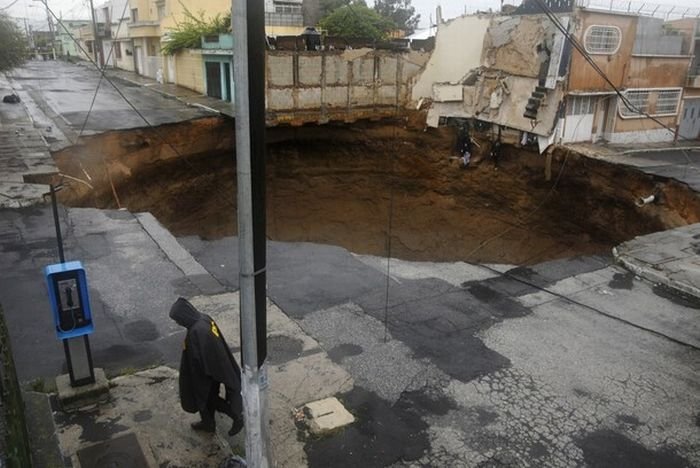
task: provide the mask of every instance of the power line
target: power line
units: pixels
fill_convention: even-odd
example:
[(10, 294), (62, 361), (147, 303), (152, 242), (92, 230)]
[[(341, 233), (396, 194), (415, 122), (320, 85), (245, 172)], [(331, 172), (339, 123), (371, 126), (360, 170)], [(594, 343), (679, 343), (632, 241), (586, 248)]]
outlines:
[[(541, 0), (534, 0), (550, 20), (564, 36), (591, 66), (605, 81), (615, 92), (622, 102), (629, 110), (637, 114), (643, 115), (675, 135), (675, 130), (669, 127), (657, 118), (642, 110), (633, 105), (620, 89), (614, 84), (603, 70), (598, 66), (575, 36), (574, 37), (559, 20), (549, 7)], [(691, 141), (689, 139), (681, 136), (682, 139)]]
[[(105, 73), (106, 69), (99, 66), (65, 26), (60, 18), (58, 18), (51, 8), (47, 5), (46, 0), (39, 0), (44, 4), (51, 15), (64, 30), (80, 50), (88, 59), (88, 60), (100, 73), (101, 78), (106, 80), (137, 115), (154, 133), (160, 141), (170, 148), (177, 156), (189, 166), (192, 171), (198, 172), (193, 164), (189, 161), (187, 157), (178, 151), (176, 147), (160, 134), (157, 130), (126, 96), (116, 85), (109, 76)], [(216, 185), (215, 190), (225, 199), (228, 204), (234, 206), (230, 197), (222, 192)]]
[(11, 3), (6, 6), (2, 7), (0, 7), (0, 10), (4, 10), (8, 9), (17, 3), (20, 0), (13, 0)]

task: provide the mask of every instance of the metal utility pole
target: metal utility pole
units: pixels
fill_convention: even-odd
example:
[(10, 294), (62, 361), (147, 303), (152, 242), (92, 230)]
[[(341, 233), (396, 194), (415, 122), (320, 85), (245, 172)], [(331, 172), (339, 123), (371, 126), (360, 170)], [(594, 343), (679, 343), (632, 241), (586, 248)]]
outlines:
[(266, 468), (272, 465), (269, 438), (269, 419), (267, 410), (266, 331), (267, 326), (266, 309), (265, 159), (265, 51), (264, 2), (257, 0), (232, 0), (232, 28), (234, 40), (235, 131), (238, 191), (238, 221), (240, 280), (240, 320), (242, 356), (242, 392), (245, 412), (246, 446), (246, 462), (249, 467)]
[(51, 42), (52, 56), (53, 60), (56, 60), (55, 41), (56, 41), (53, 21), (51, 16), (47, 1), (43, 1), (46, 9), (47, 21), (51, 38)]
[(95, 63), (99, 66), (103, 66), (102, 65), (99, 58), (98, 47), (99, 43), (98, 38), (96, 18), (95, 11), (93, 3), (93, 0), (90, 0), (90, 5), (92, 22), (93, 36), (94, 37), (93, 42), (93, 51)]

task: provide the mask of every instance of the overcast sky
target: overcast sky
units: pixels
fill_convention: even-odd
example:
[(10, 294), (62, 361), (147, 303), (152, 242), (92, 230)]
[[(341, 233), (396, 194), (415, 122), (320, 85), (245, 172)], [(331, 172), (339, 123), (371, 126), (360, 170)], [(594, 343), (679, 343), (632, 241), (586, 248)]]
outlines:
[[(443, 18), (448, 19), (460, 15), (465, 12), (470, 13), (480, 10), (497, 9), (500, 4), (500, 0), (411, 0), (417, 11), (421, 16), (420, 27), (428, 27), (430, 16), (435, 22), (435, 10), (438, 5), (442, 6)], [(9, 8), (5, 8), (13, 2), (13, 0), (0, 0), (0, 11), (8, 12), (12, 16), (22, 18), (27, 17), (32, 24), (46, 24), (46, 14), (42, 4), (36, 0), (19, 0)], [(89, 0), (48, 0), (48, 4), (55, 13), (67, 19), (89, 19)], [(645, 2), (667, 5), (683, 4), (697, 7), (698, 0), (652, 0), (652, 2)], [(93, 0), (96, 6), (102, 4), (105, 0)], [(511, 1), (505, 0), (505, 3), (520, 3), (520, 0)], [(631, 3), (638, 1), (641, 6), (642, 0), (635, 0)], [(369, 5), (374, 0), (368, 0)]]

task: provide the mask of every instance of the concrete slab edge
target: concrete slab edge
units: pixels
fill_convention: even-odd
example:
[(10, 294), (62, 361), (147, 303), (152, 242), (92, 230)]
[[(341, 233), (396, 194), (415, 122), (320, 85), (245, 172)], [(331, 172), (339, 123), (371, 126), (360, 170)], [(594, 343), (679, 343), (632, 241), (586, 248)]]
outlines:
[(678, 151), (691, 151), (700, 150), (700, 146), (685, 146), (683, 147), (674, 147), (654, 148), (632, 149), (614, 153), (614, 155), (621, 155), (643, 153), (649, 153), (667, 151), (671, 150)]
[(616, 262), (636, 275), (656, 284), (661, 284), (681, 293), (690, 295), (700, 299), (700, 289), (682, 282), (674, 280), (666, 275), (631, 257), (619, 252), (617, 248), (613, 248), (613, 256)]
[[(185, 276), (191, 279), (196, 278), (205, 278), (211, 284), (221, 285), (178, 241), (151, 213), (144, 212), (134, 214), (135, 218), (142, 227), (169, 260), (182, 271)], [(198, 280), (197, 286), (202, 286)]]

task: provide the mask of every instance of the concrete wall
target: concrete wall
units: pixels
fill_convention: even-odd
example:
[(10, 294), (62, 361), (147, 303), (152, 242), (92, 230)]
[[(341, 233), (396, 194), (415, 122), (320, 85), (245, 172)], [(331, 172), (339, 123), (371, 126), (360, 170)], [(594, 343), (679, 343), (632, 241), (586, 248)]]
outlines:
[[(635, 40), (637, 17), (631, 16), (586, 11), (580, 10), (576, 28), (574, 33), (580, 42), (584, 44), (584, 35), (589, 26), (596, 25), (606, 25), (619, 27), (622, 34), (619, 50), (614, 54), (608, 55), (596, 54), (591, 56), (594, 61), (617, 87), (624, 87), (627, 75), (627, 70)], [(605, 81), (582, 56), (578, 51), (574, 50), (572, 55), (569, 78), (569, 91), (609, 91), (609, 86)]]
[(445, 23), (438, 24), (435, 47), (425, 68), (416, 82), (412, 92), (412, 98), (415, 102), (422, 98), (432, 98), (433, 83), (457, 83), (471, 70), (480, 66), (485, 35), (490, 23), (490, 16), (461, 16)]
[(552, 49), (551, 41), (548, 41), (550, 35), (555, 33), (550, 22), (548, 18), (539, 16), (506, 16), (493, 18), (484, 40), (484, 48), (482, 64), (485, 68), (497, 69), (512, 75), (537, 78), (541, 70), (541, 63), (547, 57), (537, 53), (538, 45), (547, 45), (548, 50)]
[(202, 57), (200, 51), (186, 49), (175, 54), (176, 82), (179, 85), (196, 91), (205, 94), (205, 81)]
[(639, 16), (637, 23), (636, 36), (633, 50), (633, 54), (652, 55), (679, 55), (683, 54), (683, 48), (684, 38), (680, 33), (674, 34), (669, 34), (664, 28), (664, 24), (663, 19)]
[(268, 125), (287, 123), (295, 125), (309, 122), (352, 121), (363, 118), (376, 118), (394, 115), (409, 104), (412, 81), (425, 64), (428, 54), (419, 52), (392, 52), (367, 49), (315, 52), (268, 51), (266, 68)]

